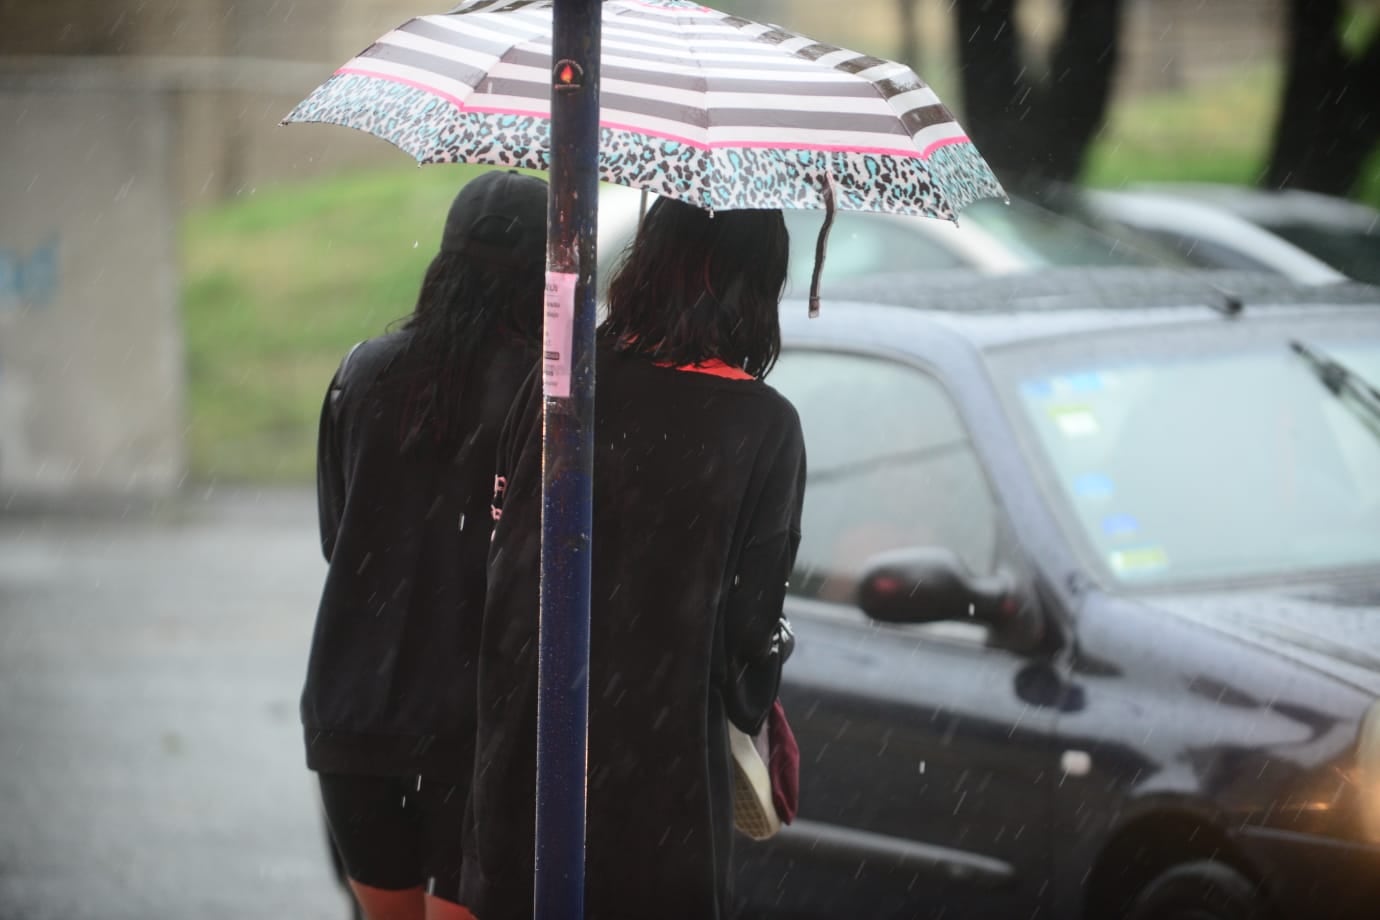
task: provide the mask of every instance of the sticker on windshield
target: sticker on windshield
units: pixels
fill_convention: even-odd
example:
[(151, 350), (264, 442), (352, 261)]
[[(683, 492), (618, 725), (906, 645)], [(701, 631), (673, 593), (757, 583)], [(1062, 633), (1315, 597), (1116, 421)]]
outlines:
[(1103, 374), (1095, 372), (1082, 372), (1063, 377), (1062, 381), (1069, 391), (1076, 393), (1093, 393), (1102, 391), (1106, 385), (1106, 380)]
[(1097, 434), (1101, 430), (1096, 417), (1086, 406), (1060, 406), (1049, 409), (1051, 417), (1063, 435), (1069, 438), (1082, 438)]
[(1116, 377), (1109, 373), (1093, 371), (1082, 371), (1064, 375), (1023, 381), (1020, 386), (1021, 393), (1029, 399), (1047, 401), (1058, 397), (1083, 396), (1100, 393), (1116, 385)]
[(1089, 473), (1078, 476), (1073, 482), (1073, 491), (1076, 497), (1096, 501), (1111, 499), (1115, 491), (1113, 481), (1109, 476), (1099, 473)]
[(1140, 531), (1139, 521), (1135, 516), (1123, 513), (1112, 513), (1103, 517), (1101, 521), (1101, 531), (1105, 536), (1115, 539), (1125, 539), (1137, 535)]
[(1120, 575), (1136, 575), (1164, 569), (1170, 564), (1167, 554), (1163, 548), (1158, 546), (1150, 546), (1114, 551), (1108, 554), (1108, 561), (1113, 571)]

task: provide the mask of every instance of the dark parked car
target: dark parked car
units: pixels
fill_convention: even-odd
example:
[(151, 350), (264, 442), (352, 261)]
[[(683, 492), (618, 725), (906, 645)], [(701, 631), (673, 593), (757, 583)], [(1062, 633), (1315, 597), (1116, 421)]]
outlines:
[(810, 456), (803, 540), (788, 607), (799, 641), (781, 694), (801, 745), (801, 818), (768, 844), (745, 844), (738, 885), (757, 915), (821, 918), (1037, 918), (1233, 920), (1376, 916), (1380, 901), (1380, 413), (1362, 378), (1380, 382), (1380, 289), (1353, 284), (1298, 288), (1271, 276), (1116, 270), (977, 280), (898, 275), (857, 284), (810, 322), (803, 305), (784, 306), (785, 353), (770, 379), (800, 410)]
[(1133, 187), (1133, 191), (1202, 203), (1238, 217), (1286, 241), (1352, 278), (1370, 283), (1380, 283), (1380, 211), (1359, 202), (1296, 189), (1276, 190), (1206, 183), (1160, 183)]

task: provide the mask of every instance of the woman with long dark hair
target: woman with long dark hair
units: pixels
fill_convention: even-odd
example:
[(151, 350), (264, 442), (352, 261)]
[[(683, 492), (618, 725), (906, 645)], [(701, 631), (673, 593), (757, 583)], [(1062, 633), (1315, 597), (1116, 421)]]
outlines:
[[(760, 729), (776, 697), (780, 677), (782, 604), (798, 541), (806, 460), (798, 417), (788, 402), (763, 382), (780, 350), (778, 307), (786, 277), (788, 238), (780, 211), (725, 211), (714, 214), (662, 199), (653, 206), (612, 281), (598, 347), (595, 431), (586, 895), (588, 920), (711, 920), (731, 916), (730, 864), (733, 842), (733, 772), (727, 726), (752, 734)], [(500, 442), (499, 468), (506, 480), (491, 554), (480, 671), (478, 745), (461, 895), (480, 920), (531, 918), (532, 896), (542, 397), (538, 381), (518, 399)]]
[(322, 547), (329, 566), (315, 628), (301, 704), (308, 766), (318, 773), (328, 824), (357, 899), (370, 920), (467, 917), (458, 900), (462, 816), (472, 769), (477, 658), (484, 597), (495, 449), (504, 418), (533, 365), (541, 317), (547, 200), (545, 181), (516, 173), (490, 172), (468, 182), (451, 205), (439, 252), (426, 272), (415, 310), (398, 331), (361, 343), (345, 358), (330, 385), (320, 420), (318, 491)]

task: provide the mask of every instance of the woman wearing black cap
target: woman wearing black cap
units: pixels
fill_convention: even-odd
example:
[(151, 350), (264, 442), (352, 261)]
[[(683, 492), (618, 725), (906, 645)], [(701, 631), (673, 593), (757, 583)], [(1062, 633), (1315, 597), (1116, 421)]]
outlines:
[[(806, 455), (794, 407), (763, 382), (780, 349), (778, 306), (786, 277), (789, 241), (780, 211), (704, 211), (663, 198), (653, 206), (611, 284), (597, 354), (589, 707), (586, 914), (591, 920), (712, 920), (732, 916), (730, 881), (734, 813), (728, 724), (755, 735), (777, 696), (783, 658), (782, 605), (799, 538)], [(499, 469), (506, 479), (491, 557), (478, 693), (479, 726), (461, 898), (480, 920), (530, 920), (532, 901), (542, 394), (531, 387), (520, 396), (500, 441)]]
[(322, 547), (329, 566), (316, 623), (301, 704), (308, 767), (318, 772), (328, 823), (359, 903), (371, 920), (464, 917), (457, 903), (462, 819), (472, 769), (476, 666), (491, 526), (490, 506), (497, 436), (514, 397), (532, 368), (541, 324), (547, 193), (544, 181), (512, 172), (490, 172), (468, 182), (450, 208), (439, 252), (427, 270), (414, 311), (399, 331), (360, 343), (340, 364), (323, 405), (318, 450), (318, 494)]

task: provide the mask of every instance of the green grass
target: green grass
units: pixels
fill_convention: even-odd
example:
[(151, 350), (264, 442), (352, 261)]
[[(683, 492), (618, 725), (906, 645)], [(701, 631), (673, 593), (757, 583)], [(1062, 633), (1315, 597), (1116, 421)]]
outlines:
[[(183, 303), (188, 359), (192, 475), (202, 481), (309, 482), (313, 474), (316, 425), (326, 383), (347, 348), (410, 312), (423, 271), (435, 249), (449, 201), (472, 169), (465, 167), (410, 167), (403, 160), (396, 168), (270, 189), (192, 214), (185, 223)], [(1090, 157), (1087, 181), (1116, 187), (1129, 181), (1190, 180), (1254, 184), (1262, 171), (1273, 119), (1277, 79), (1266, 72), (1192, 94), (1135, 100), (1116, 109)], [(1380, 158), (1374, 158), (1359, 196), (1380, 205)]]
[(446, 210), (469, 167), (406, 168), (335, 178), (265, 191), (190, 215), (184, 231), (184, 318), (190, 390), (190, 449), (193, 476), (206, 481), (306, 481), (313, 475), (316, 424), (324, 388), (342, 355), (357, 340), (376, 334), (412, 309), (420, 279), (437, 245)]
[[(1258, 185), (1265, 171), (1276, 114), (1276, 101), (1281, 90), (1282, 74), (1277, 68), (1266, 68), (1217, 84), (1208, 91), (1139, 98), (1115, 108), (1092, 150), (1083, 179), (1089, 185), (1116, 187), (1132, 182), (1193, 181), (1248, 185)], [(1380, 153), (1376, 154), (1363, 171), (1354, 197), (1380, 208)]]
[(1084, 180), (1091, 185), (1116, 186), (1132, 182), (1183, 180), (1256, 185), (1265, 167), (1280, 81), (1277, 71), (1266, 71), (1219, 84), (1209, 93), (1148, 96), (1114, 108), (1090, 155)]

